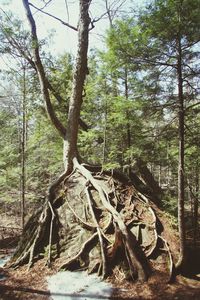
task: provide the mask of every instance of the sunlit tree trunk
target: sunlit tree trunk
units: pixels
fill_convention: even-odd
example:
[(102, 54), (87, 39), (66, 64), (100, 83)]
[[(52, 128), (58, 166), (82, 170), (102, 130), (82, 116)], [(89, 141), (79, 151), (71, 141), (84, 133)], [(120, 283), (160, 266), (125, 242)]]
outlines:
[[(126, 126), (127, 142), (127, 149), (130, 150), (131, 144), (131, 136), (130, 123), (129, 108), (127, 108), (126, 111), (126, 120), (127, 124)], [(128, 81), (128, 71), (126, 66), (125, 65), (124, 76), (125, 76), (124, 81), (124, 93), (126, 101), (128, 102), (129, 98), (129, 94)], [(128, 158), (129, 174), (130, 172), (131, 168), (130, 164), (131, 165), (130, 153), (129, 152)]]
[(26, 79), (26, 68), (27, 67), (23, 66), (23, 81), (22, 104), (22, 127), (21, 146), (21, 223), (22, 229), (24, 229), (25, 217), (25, 201), (26, 183), (26, 172), (25, 168), (26, 162), (26, 131), (27, 127), (26, 122)]
[(75, 66), (73, 78), (72, 91), (69, 106), (67, 125), (67, 131), (64, 140), (64, 160), (65, 170), (69, 169), (70, 171), (72, 168), (72, 162), (74, 157), (78, 157), (77, 143), (79, 122), (80, 117), (80, 113), (82, 102), (82, 98), (84, 86), (85, 78), (88, 73), (87, 61), (88, 43), (89, 25), (91, 20), (90, 19), (88, 12), (90, 1), (86, 0), (82, 0), (80, 3), (80, 12), (78, 30), (78, 47)]
[(185, 228), (185, 223), (184, 216), (185, 218), (184, 207), (185, 194), (184, 191), (185, 186), (184, 179), (184, 147), (185, 149), (184, 140), (185, 140), (184, 125), (185, 120), (184, 113), (184, 102), (183, 87), (182, 64), (182, 54), (181, 35), (179, 34), (177, 41), (177, 67), (178, 89), (178, 109), (179, 131), (179, 149), (178, 172), (178, 221), (179, 229), (180, 245), (180, 249), (179, 260), (176, 268), (181, 268), (185, 262), (186, 256), (185, 249), (186, 243)]
[(27, 0), (23, 0), (23, 3), (26, 13), (31, 29), (33, 45), (33, 50), (34, 62), (39, 78), (41, 90), (46, 107), (47, 112), (50, 119), (56, 129), (57, 129), (64, 141), (63, 159), (64, 161), (65, 172), (71, 172), (73, 167), (73, 158), (78, 157), (77, 145), (78, 131), (80, 116), (80, 111), (82, 103), (82, 98), (85, 78), (88, 72), (87, 61), (88, 43), (89, 25), (91, 21), (89, 15), (89, 8), (91, 1), (87, 0), (79, 0), (79, 8), (80, 16), (79, 14), (78, 35), (78, 43), (76, 60), (73, 75), (72, 93), (71, 95), (68, 112), (67, 123), (65, 127), (63, 125), (56, 115), (56, 114), (52, 105), (49, 92), (49, 87), (44, 68), (41, 60), (39, 48), (39, 43), (37, 35), (37, 30), (35, 22), (29, 4)]

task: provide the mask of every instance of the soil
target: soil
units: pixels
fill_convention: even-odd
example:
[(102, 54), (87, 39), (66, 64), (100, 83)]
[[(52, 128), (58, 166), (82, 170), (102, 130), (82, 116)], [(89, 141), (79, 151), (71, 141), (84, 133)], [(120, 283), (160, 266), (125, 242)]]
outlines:
[[(125, 300), (132, 299), (174, 299), (187, 300), (191, 299), (196, 300), (200, 299), (200, 276), (194, 279), (178, 276), (175, 283), (171, 284), (167, 284), (167, 278), (166, 273), (155, 271), (149, 279), (147, 283), (130, 282), (120, 277), (120, 272), (116, 269), (115, 275), (108, 281), (112, 282), (114, 288), (114, 292), (111, 299), (121, 299)], [(0, 299), (10, 300), (21, 299), (27, 300), (34, 299), (46, 300), (51, 299), (47, 286), (46, 277), (55, 273), (56, 271), (56, 266), (49, 270), (44, 264), (44, 261), (41, 260), (34, 264), (34, 265), (28, 273), (25, 265), (15, 270), (5, 268), (0, 270), (0, 273), (6, 276), (5, 280), (0, 281)], [(77, 298), (77, 295), (73, 296)]]
[[(161, 260), (159, 265), (159, 257), (151, 259), (151, 264), (154, 269), (147, 283), (132, 282), (124, 278), (124, 274), (120, 272), (118, 267), (115, 268), (113, 276), (107, 280), (112, 283), (114, 290), (111, 299), (134, 300), (148, 299), (191, 300), (200, 300), (200, 258), (199, 260), (200, 251), (196, 251), (199, 253), (196, 257), (192, 254), (189, 256), (190, 260), (190, 264), (189, 268), (192, 270), (191, 265), (193, 264), (196, 269), (194, 268), (187, 277), (181, 276), (176, 276), (176, 281), (172, 284), (168, 284), (169, 273), (166, 269), (166, 264)], [(47, 260), (41, 259), (35, 263), (29, 271), (27, 271), (27, 266), (22, 266), (17, 269), (13, 269), (6, 267), (0, 269), (0, 300), (12, 300), (19, 299), (30, 300), (34, 299), (43, 300), (50, 300), (51, 298), (48, 289), (46, 277), (54, 274), (57, 272), (58, 266), (55, 262), (50, 269), (45, 264)], [(157, 210), (157, 213), (162, 220), (162, 225), (165, 225), (168, 229), (165, 233), (164, 237), (168, 242), (170, 248), (176, 259), (178, 251), (178, 246), (177, 244), (178, 238), (176, 230), (169, 223), (170, 219)], [(16, 235), (14, 236), (1, 238), (0, 243), (0, 258), (9, 255), (18, 240)], [(71, 299), (76, 298), (77, 300), (78, 295), (71, 295)], [(79, 300), (83, 299), (81, 296)], [(88, 299), (90, 299), (88, 294)]]

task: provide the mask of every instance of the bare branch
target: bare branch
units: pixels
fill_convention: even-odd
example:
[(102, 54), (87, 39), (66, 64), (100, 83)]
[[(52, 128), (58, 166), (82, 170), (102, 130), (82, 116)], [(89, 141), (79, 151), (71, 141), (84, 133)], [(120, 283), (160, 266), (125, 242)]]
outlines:
[[(111, 28), (112, 26), (113, 20), (119, 10), (127, 0), (123, 0), (119, 3), (119, 1), (113, 1), (109, 6), (108, 0), (106, 0), (105, 3), (106, 7), (106, 11), (102, 13), (99, 17), (93, 18), (91, 22), (92, 26), (90, 29), (91, 31), (95, 26), (93, 25), (102, 19), (108, 17)], [(118, 3), (120, 4), (116, 7), (114, 7), (118, 4)]]
[(107, 12), (105, 12), (101, 14), (98, 18), (94, 18), (92, 21), (92, 23), (95, 23), (99, 21), (107, 15)]
[(108, 0), (105, 0), (106, 9), (106, 13), (108, 16), (109, 21), (110, 25), (111, 28), (113, 25), (113, 20), (115, 17), (120, 8), (122, 7), (127, 0), (122, 0), (120, 3), (119, 0), (113, 1), (110, 5)]
[(183, 81), (187, 83), (187, 84), (193, 91), (197, 92), (198, 90), (198, 88), (195, 88), (187, 79), (183, 79)]
[[(183, 47), (183, 51), (194, 46), (200, 42), (200, 39), (197, 39), (199, 40), (189, 43)], [(188, 26), (189, 26), (189, 25), (188, 24)]]
[[(194, 76), (198, 74), (191, 66), (185, 63), (184, 66), (188, 68), (191, 72), (190, 76), (191, 75), (195, 75)], [(187, 77), (188, 77), (188, 76), (187, 75)]]
[(67, 0), (65, 0), (65, 4), (67, 15), (68, 23), (69, 21), (69, 12)]
[(49, 5), (52, 1), (53, 0), (48, 0), (50, 1), (47, 1), (43, 7), (40, 9), (43, 9)]
[(185, 111), (189, 111), (188, 110), (195, 107), (196, 106), (200, 105), (200, 102), (197, 102), (193, 104), (186, 107), (185, 110)]
[(33, 4), (31, 3), (28, 4), (31, 6), (42, 13), (58, 21), (62, 24), (66, 26), (71, 29), (72, 29), (76, 31), (78, 31), (77, 27), (75, 27), (66, 22), (59, 18), (49, 13), (44, 11), (44, 10), (37, 7)]

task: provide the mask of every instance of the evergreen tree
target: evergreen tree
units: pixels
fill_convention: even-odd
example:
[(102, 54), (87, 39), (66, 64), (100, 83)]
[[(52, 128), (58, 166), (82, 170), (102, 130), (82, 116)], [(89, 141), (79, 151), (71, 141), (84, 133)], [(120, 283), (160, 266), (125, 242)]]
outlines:
[(180, 238), (180, 258), (176, 268), (181, 269), (183, 266), (186, 258), (184, 209), (185, 187), (185, 174), (184, 167), (185, 157), (184, 153), (185, 149), (185, 107), (189, 104), (188, 90), (195, 89), (195, 79), (198, 75), (198, 68), (194, 61), (198, 59), (199, 55), (197, 48), (199, 41), (199, 34), (200, 22), (198, 16), (200, 5), (200, 1), (184, 1), (180, 0), (174, 1), (169, 0), (163, 1), (158, 0), (149, 5), (146, 11), (140, 14), (138, 21), (131, 19), (117, 23), (115, 28), (110, 31), (110, 44), (112, 44), (113, 51), (118, 55), (125, 64), (130, 63), (137, 64), (145, 69), (148, 74), (148, 67), (161, 81), (163, 86), (167, 85), (167, 81), (164, 83), (163, 79), (171, 77), (176, 82), (176, 86), (172, 85), (170, 88), (175, 98), (175, 102), (178, 119), (179, 160), (178, 173), (178, 214)]

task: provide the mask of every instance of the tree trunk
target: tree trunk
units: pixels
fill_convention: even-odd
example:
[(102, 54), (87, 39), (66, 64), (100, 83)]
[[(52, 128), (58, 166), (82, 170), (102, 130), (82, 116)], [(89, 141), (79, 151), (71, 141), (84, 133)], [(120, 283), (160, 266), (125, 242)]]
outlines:
[(78, 156), (77, 144), (78, 132), (80, 113), (82, 102), (82, 98), (84, 86), (85, 79), (88, 72), (87, 61), (88, 43), (89, 25), (91, 20), (88, 13), (89, 7), (91, 1), (87, 0), (81, 0), (80, 3), (80, 12), (78, 28), (78, 47), (75, 66), (73, 78), (72, 93), (70, 100), (69, 106), (67, 126), (67, 130), (66, 135), (64, 139), (64, 162), (65, 170), (69, 169), (71, 171), (73, 167), (72, 161), (74, 157)]
[(193, 227), (194, 225), (193, 232), (193, 239), (194, 247), (198, 246), (197, 245), (198, 235), (198, 218), (199, 200), (198, 196), (199, 192), (199, 168), (198, 163), (195, 169), (195, 185), (194, 202), (193, 210), (194, 214), (194, 220)]
[(137, 174), (139, 174), (140, 177), (142, 181), (146, 186), (147, 189), (149, 190), (148, 193), (152, 193), (154, 200), (154, 201), (158, 207), (159, 205), (160, 207), (161, 203), (162, 189), (161, 189), (148, 168), (146, 164), (143, 160), (138, 158), (136, 161), (135, 165), (134, 167)]
[[(129, 108), (127, 108), (126, 111), (126, 117), (127, 123), (126, 127), (127, 135), (127, 149), (130, 150), (131, 146), (131, 134), (130, 123), (130, 119)], [(129, 98), (128, 80), (128, 73), (127, 68), (125, 65), (125, 70), (124, 74), (125, 78), (124, 79), (125, 90), (124, 92), (126, 101), (128, 102)], [(131, 161), (130, 154), (129, 152), (128, 158), (128, 162), (127, 162), (129, 167), (128, 171), (130, 176), (131, 166)]]
[(25, 217), (25, 199), (26, 179), (26, 172), (25, 168), (26, 160), (26, 128), (27, 130), (26, 121), (26, 69), (24, 65), (23, 68), (23, 93), (22, 98), (23, 96), (22, 103), (22, 128), (21, 147), (21, 222), (22, 230), (24, 229)]
[[(113, 171), (109, 173), (103, 172), (101, 168), (94, 168), (90, 171), (90, 167), (80, 163), (78, 159), (77, 139), (78, 135), (78, 127), (85, 77), (88, 72), (87, 65), (88, 37), (90, 20), (88, 12), (91, 0), (80, 0), (80, 12), (78, 30), (78, 49), (74, 71), (72, 93), (70, 100), (66, 132), (64, 136), (64, 153), (65, 171), (49, 188), (45, 204), (36, 211), (27, 223), (24, 230), (23, 236), (10, 264), (15, 267), (28, 262), (28, 269), (37, 258), (46, 258), (46, 262), (50, 266), (53, 259), (57, 259), (61, 268), (72, 270), (86, 269), (90, 272), (98, 272), (103, 278), (110, 274), (117, 265), (134, 280), (146, 281), (151, 271), (147, 258), (151, 256), (153, 252), (165, 248), (165, 240), (157, 235), (157, 218), (148, 198), (135, 190), (128, 178)], [(33, 50), (44, 99), (48, 105), (50, 100), (46, 84), (44, 69), (41, 61), (37, 44)], [(36, 26), (27, 1), (23, 0), (32, 31), (33, 42), (37, 42)], [(61, 123), (57, 122), (55, 113), (50, 112), (50, 116), (53, 120), (57, 129), (61, 131), (61, 136), (63, 136)], [(171, 257), (168, 247), (166, 253)]]
[(184, 196), (185, 198), (184, 191), (185, 186), (184, 179), (184, 141), (185, 137), (184, 128), (184, 104), (183, 87), (182, 64), (182, 52), (181, 37), (180, 35), (177, 39), (177, 67), (178, 89), (178, 106), (179, 112), (178, 110), (179, 130), (179, 151), (178, 174), (178, 223), (179, 229), (180, 245), (180, 249), (179, 260), (177, 264), (177, 270), (181, 270), (184, 264), (185, 264), (186, 256), (186, 251), (185, 247), (186, 242), (185, 231), (185, 223), (184, 216), (185, 218), (184, 207)]
[(26, 15), (30, 25), (31, 31), (32, 43), (33, 57), (34, 61), (32, 61), (32, 59), (27, 58), (26, 54), (23, 53), (24, 57), (33, 67), (37, 72), (39, 79), (41, 91), (44, 101), (47, 113), (47, 114), (53, 125), (57, 130), (63, 139), (66, 134), (66, 129), (57, 117), (52, 105), (49, 92), (49, 83), (46, 77), (45, 71), (40, 56), (39, 45), (39, 41), (37, 35), (37, 33), (36, 24), (31, 11), (30, 8), (28, 0), (22, 0)]

